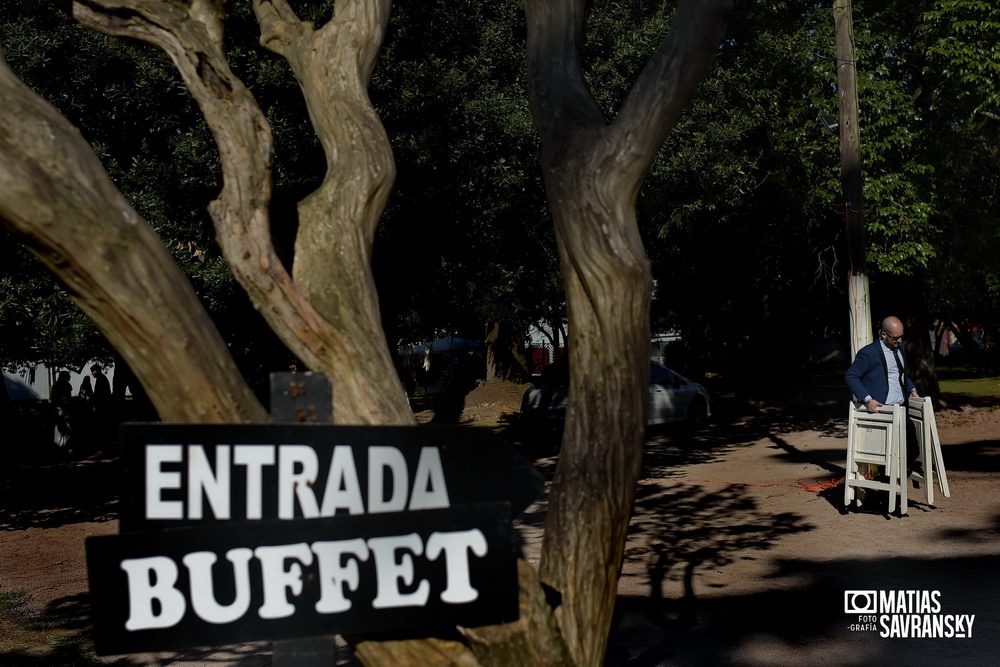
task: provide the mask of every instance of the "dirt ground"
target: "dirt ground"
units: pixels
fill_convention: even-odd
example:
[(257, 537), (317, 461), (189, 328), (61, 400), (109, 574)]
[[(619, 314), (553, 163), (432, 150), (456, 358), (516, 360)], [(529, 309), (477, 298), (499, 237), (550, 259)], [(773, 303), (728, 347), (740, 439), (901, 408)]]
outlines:
[[(1000, 412), (987, 403), (973, 405), (954, 399), (936, 415), (951, 495), (926, 504), (922, 488), (911, 490), (907, 516), (886, 514), (883, 494), (876, 494), (862, 510), (844, 510), (843, 499), (847, 403), (828, 402), (781, 409), (718, 410), (712, 423), (700, 432), (668, 427), (649, 434), (606, 665), (799, 665), (826, 662), (841, 665), (994, 665), (1000, 648), (1000, 471)], [(134, 665), (272, 665), (272, 645), (266, 642), (196, 651), (97, 658), (88, 652), (89, 607), (84, 559), (84, 537), (117, 532), (114, 460), (23, 466), (8, 477), (0, 501), (0, 665), (111, 664)], [(523, 386), (503, 384), (483, 386), (467, 396), (462, 422), (502, 427), (515, 417)], [(844, 613), (848, 591), (915, 591), (894, 613), (872, 615), (872, 626), (858, 613)], [(961, 636), (919, 638), (880, 636), (897, 622), (924, 624), (924, 617), (945, 615), (952, 628), (956, 617), (974, 616), (970, 633), (963, 624)], [(545, 502), (531, 506), (518, 523), (527, 559), (536, 562)], [(545, 474), (550, 476), (556, 461), (553, 443), (522, 444), (514, 427), (508, 433)], [(350, 665), (349, 653), (342, 649), (338, 662)], [(849, 597), (857, 605), (869, 598)]]

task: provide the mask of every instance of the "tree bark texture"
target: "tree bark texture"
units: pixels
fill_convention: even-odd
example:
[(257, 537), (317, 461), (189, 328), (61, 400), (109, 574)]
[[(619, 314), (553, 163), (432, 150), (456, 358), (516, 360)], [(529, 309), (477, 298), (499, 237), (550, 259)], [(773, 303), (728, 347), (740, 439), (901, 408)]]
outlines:
[(642, 71), (616, 119), (608, 125), (586, 86), (579, 60), (588, 3), (584, 0), (527, 0), (529, 93), (533, 116), (541, 134), (543, 171), (549, 205), (554, 219), (567, 300), (569, 325), (570, 397), (560, 457), (550, 497), (540, 571), (541, 580), (562, 594), (557, 618), (575, 665), (599, 665), (603, 662), (641, 457), (649, 368), (649, 313), (651, 274), (635, 218), (635, 198), (654, 157), (705, 72), (720, 41), (731, 5), (728, 0), (680, 2), (673, 28)]
[[(302, 260), (310, 268), (318, 265), (312, 253), (325, 253), (325, 262), (334, 266), (322, 277), (346, 281), (339, 284), (308, 280), (303, 289), (275, 254), (270, 233), (271, 174), (273, 149), (269, 125), (249, 90), (230, 70), (223, 48), (224, 2), (217, 0), (192, 0), (184, 3), (153, 0), (76, 0), (73, 13), (81, 23), (108, 34), (144, 40), (167, 52), (201, 109), (219, 149), (224, 185), (220, 196), (210, 206), (218, 242), (236, 278), (281, 340), (312, 370), (328, 374), (334, 386), (334, 422), (347, 424), (408, 423), (414, 422), (381, 329), (374, 290), (368, 267), (360, 268), (369, 255), (371, 231), (392, 180), (391, 155), (385, 166), (385, 150), (370, 163), (363, 159), (363, 150), (349, 151), (336, 144), (326, 125), (317, 127), (328, 153), (343, 150), (354, 161), (343, 165), (358, 172), (368, 172), (376, 194), (363, 195), (360, 201), (335, 211), (328, 206), (332, 198), (356, 196), (351, 187), (340, 189), (329, 175), (314, 203), (306, 205), (305, 223), (310, 249)], [(341, 59), (359, 58), (351, 78), (371, 71), (364, 54), (381, 44), (383, 12), (369, 9), (389, 4), (381, 0), (336, 3), (338, 14), (350, 17), (315, 31), (312, 24), (299, 21), (285, 0), (255, 1), (265, 40), (273, 49), (284, 49), (293, 64), (316, 60), (309, 67), (329, 68), (331, 78), (342, 76), (329, 59), (342, 48)], [(356, 124), (353, 143), (375, 145), (384, 139), (384, 132), (372, 139), (370, 122), (366, 129)], [(344, 213), (339, 224), (346, 237), (315, 231)], [(341, 30), (350, 34), (350, 38), (334, 39)], [(319, 306), (310, 300), (323, 293)], [(346, 295), (341, 298), (325, 297), (334, 293)]]
[(0, 128), (0, 217), (65, 285), (76, 303), (97, 325), (133, 369), (163, 420), (187, 422), (269, 422), (269, 417), (245, 383), (222, 340), (187, 279), (151, 227), (120, 195), (86, 141), (54, 108), (19, 82), (0, 56), (0, 104), (5, 112)]
[(486, 327), (485, 341), (486, 353), (486, 382), (503, 381), (525, 382), (531, 380), (527, 362), (518, 349), (518, 340), (523, 340), (523, 332), (515, 325), (498, 321), (490, 321)]
[(854, 42), (851, 0), (835, 0), (833, 4), (833, 16), (835, 24), (839, 107), (839, 136), (841, 160), (841, 175), (848, 261), (849, 326), (851, 333), (851, 359), (863, 347), (872, 341), (873, 327), (870, 311), (870, 290), (867, 266), (867, 244), (864, 217), (863, 186), (856, 78), (856, 57)]
[[(301, 86), (313, 125), (327, 157), (327, 171), (321, 186), (299, 204), (299, 222), (293, 269), (295, 283), (311, 304), (348, 340), (358, 342), (352, 373), (364, 377), (374, 374), (396, 379), (396, 374), (383, 329), (371, 265), (371, 255), (375, 232), (395, 179), (395, 167), (389, 139), (366, 91), (388, 23), (391, 7), (391, 0), (354, 0), (336, 3), (333, 19), (318, 30), (295, 19), (285, 0), (255, 0), (254, 6), (262, 31), (261, 43), (287, 60)], [(401, 384), (390, 389), (405, 408), (405, 395)], [(406, 410), (402, 423), (413, 421)]]

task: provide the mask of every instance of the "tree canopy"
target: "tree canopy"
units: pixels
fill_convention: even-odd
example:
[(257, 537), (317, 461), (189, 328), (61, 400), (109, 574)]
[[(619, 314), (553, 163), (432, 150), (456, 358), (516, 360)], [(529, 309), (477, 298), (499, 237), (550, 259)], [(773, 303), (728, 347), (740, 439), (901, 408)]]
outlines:
[[(837, 115), (830, 4), (798, 1), (739, 6), (714, 67), (654, 165), (640, 201), (640, 219), (656, 276), (655, 328), (685, 333), (700, 367), (759, 358), (757, 351), (780, 351), (794, 367), (809, 360), (808, 337), (794, 350), (780, 332), (803, 328), (813, 335), (843, 330), (842, 318), (830, 318), (843, 301), (844, 229), (838, 184), (836, 138), (822, 130), (817, 114)], [(425, 340), (445, 331), (479, 338), (492, 321), (527, 322), (562, 318), (564, 305), (535, 155), (539, 144), (526, 107), (524, 58), (517, 44), (525, 26), (518, 2), (397, 5), (372, 81), (371, 96), (387, 128), (398, 167), (396, 187), (376, 236), (374, 259), (382, 312), (391, 343)], [(988, 1), (855, 2), (855, 14), (868, 237), (876, 316), (898, 306), (897, 284), (916, 292), (928, 317), (996, 325), (997, 278), (984, 260), (995, 249), (996, 181), (992, 167), (998, 121), (998, 11)], [(214, 240), (205, 206), (217, 190), (217, 156), (206, 125), (165, 57), (125, 39), (110, 38), (84, 29), (51, 5), (15, 1), (3, 11), (4, 49), (14, 70), (80, 127), (129, 201), (150, 220), (191, 279), (232, 349), (245, 351), (244, 371), (253, 372), (255, 353), (278, 367), (290, 360), (236, 288)], [(276, 211), (293, 212), (292, 202), (315, 185), (323, 150), (307, 126), (304, 104), (283, 61), (256, 48), (256, 27), (247, 6), (238, 3), (228, 31), (234, 69), (252, 73), (247, 82), (266, 111), (275, 135)], [(7, 244), (5, 326), (34, 327), (31, 337), (4, 337), (6, 362), (44, 360), (71, 365), (101, 353), (100, 336), (12, 244)], [(609, 119), (672, 11), (658, 2), (596, 3), (584, 48), (588, 80)], [(273, 228), (279, 250), (289, 257), (295, 222)], [(323, 19), (326, 3), (302, 3), (301, 13)], [(697, 291), (671, 287), (694, 282)]]
[[(713, 70), (662, 153), (641, 202), (658, 285), (655, 312), (661, 325), (682, 331), (696, 359), (785, 359), (784, 368), (795, 368), (809, 360), (808, 337), (844, 331), (846, 299), (842, 280), (846, 267), (843, 206), (838, 179), (837, 138), (824, 131), (817, 115), (837, 116), (833, 23), (829, 3), (783, 2), (741, 7)], [(855, 2), (854, 11), (869, 266), (873, 276), (874, 319), (895, 310), (924, 319), (995, 321), (996, 295), (990, 263), (982, 261), (981, 249), (995, 247), (997, 177), (990, 168), (997, 125), (988, 102), (998, 62), (995, 35), (997, 10), (987, 2)], [(955, 281), (977, 286), (956, 297)], [(678, 284), (697, 289), (671, 289)]]

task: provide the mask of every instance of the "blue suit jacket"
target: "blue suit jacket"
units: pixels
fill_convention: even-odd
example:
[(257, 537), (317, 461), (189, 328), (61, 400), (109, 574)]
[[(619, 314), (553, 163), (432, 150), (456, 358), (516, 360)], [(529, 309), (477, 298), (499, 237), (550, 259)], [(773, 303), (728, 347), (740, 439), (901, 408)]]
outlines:
[[(861, 401), (868, 395), (883, 404), (888, 396), (889, 387), (888, 378), (888, 367), (880, 342), (876, 341), (859, 350), (853, 363), (845, 375), (845, 381), (857, 400)], [(905, 387), (904, 398), (910, 394), (916, 387), (910, 378), (909, 366), (901, 345), (899, 351), (904, 363), (904, 367), (907, 371), (904, 376)]]

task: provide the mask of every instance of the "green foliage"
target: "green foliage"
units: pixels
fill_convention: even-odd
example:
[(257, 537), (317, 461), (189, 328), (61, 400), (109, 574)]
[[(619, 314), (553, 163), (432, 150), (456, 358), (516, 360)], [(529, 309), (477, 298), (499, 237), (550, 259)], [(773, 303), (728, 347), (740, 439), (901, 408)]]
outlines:
[(108, 359), (108, 350), (99, 333), (88, 318), (83, 316), (45, 268), (25, 250), (23, 246), (5, 230), (0, 230), (0, 365), (6, 370), (22, 370), (31, 364), (41, 362), (56, 368), (81, 368), (83, 364), (92, 359)]
[[(237, 356), (252, 347), (266, 359), (275, 340), (237, 287), (216, 244), (206, 205), (219, 193), (221, 182), (217, 152), (211, 134), (170, 61), (157, 49), (128, 40), (114, 39), (81, 27), (68, 13), (68, 8), (25, 0), (7, 5), (0, 21), (0, 36), (9, 65), (22, 80), (51, 103), (83, 132), (121, 193), (154, 228), (189, 277), (195, 289)], [(80, 313), (45, 270), (2, 231), (6, 261), (0, 269), (0, 278), (11, 285), (0, 309), (0, 359), (12, 365), (42, 362), (76, 368), (94, 358), (110, 360), (111, 350), (91, 322)], [(254, 74), (247, 82), (261, 92), (264, 108), (274, 113), (275, 143), (281, 155), (276, 167), (279, 219), (294, 222), (285, 199), (295, 200), (321, 178), (322, 156), (304, 113), (301, 97), (286, 65), (255, 45), (260, 34), (245, 2), (231, 29), (234, 64)]]
[[(739, 6), (713, 72), (705, 81), (667, 142), (640, 198), (641, 219), (649, 226), (648, 245), (657, 279), (655, 311), (659, 328), (683, 331), (693, 357), (704, 360), (757, 356), (773, 367), (785, 355), (792, 366), (804, 359), (808, 333), (791, 337), (785, 332), (842, 332), (847, 322), (830, 314), (843, 311), (846, 243), (837, 138), (822, 131), (816, 115), (837, 116), (834, 27), (829, 3), (783, 2)], [(991, 74), (997, 65), (994, 5), (980, 2), (868, 2), (854, 2), (864, 192), (863, 211), (876, 309), (900, 307), (891, 289), (902, 280), (922, 291), (932, 313), (950, 318), (963, 309), (981, 319), (996, 306), (997, 283), (988, 254), (996, 255), (996, 143), (986, 93), (998, 91)], [(967, 73), (964, 90), (955, 89), (955, 77), (939, 75), (943, 56)], [(949, 24), (960, 16), (973, 16), (963, 29), (949, 34)], [(943, 285), (962, 287), (957, 303)], [(961, 36), (963, 48), (959, 53), (953, 36)]]
[(645, 0), (626, 0), (613, 2), (596, 2), (588, 22), (583, 55), (586, 80), (599, 106), (610, 119), (617, 111), (645, 63), (669, 31), (674, 11), (670, 4)]
[(404, 342), (432, 338), (439, 329), (480, 339), (489, 321), (530, 322), (561, 306), (561, 297), (551, 224), (546, 214), (537, 156), (538, 145), (526, 99), (523, 16), (518, 2), (483, 3), (469, 0), (458, 2), (397, 3), (383, 53), (372, 83), (372, 96), (392, 141), (398, 168), (396, 187), (376, 240), (375, 269), (390, 340)]
[[(151, 223), (209, 301), (220, 277), (205, 205), (218, 189), (215, 147), (196, 108), (170, 63), (156, 50), (124, 40), (113, 39), (81, 27), (68, 15), (68, 6), (22, 1), (5, 4), (0, 31), (7, 61), (18, 76), (53, 105), (81, 130), (126, 198)], [(11, 287), (4, 302), (1, 358), (11, 365), (41, 362), (75, 368), (92, 358), (110, 359), (111, 351), (91, 322), (74, 306), (45, 270), (23, 250), (15, 250), (16, 241), (4, 231), (5, 258), (0, 275)], [(5, 335), (15, 329), (17, 336)]]
[[(789, 2), (778, 7), (747, 7), (735, 16), (713, 72), (705, 80), (666, 143), (640, 197), (640, 219), (647, 228), (646, 238), (657, 281), (654, 303), (655, 329), (681, 331), (688, 347), (688, 370), (695, 372), (742, 358), (769, 359), (772, 365), (795, 367), (808, 355), (809, 331), (823, 331), (825, 313), (840, 293), (833, 280), (843, 268), (838, 261), (842, 229), (837, 143), (817, 122), (817, 113), (836, 114), (835, 70), (825, 54), (832, 50), (832, 21), (811, 6)], [(787, 335), (794, 327), (806, 333), (795, 338)], [(817, 52), (819, 41), (830, 47)]]
[[(845, 233), (838, 141), (821, 127), (817, 114), (838, 115), (832, 3), (789, 0), (739, 4), (715, 66), (665, 144), (639, 196), (639, 216), (656, 278), (654, 328), (684, 332), (692, 361), (705, 365), (746, 356), (792, 367), (808, 357), (808, 335), (843, 328)], [(538, 166), (538, 143), (526, 100), (523, 14), (518, 1), (429, 0), (397, 3), (370, 91), (392, 141), (398, 168), (397, 183), (376, 240), (374, 263), (388, 336), (391, 342), (427, 339), (442, 331), (480, 337), (488, 321), (560, 320), (563, 306), (555, 247)], [(855, 0), (854, 9), (869, 267), (877, 310), (896, 299), (889, 287), (903, 283), (921, 292), (931, 313), (946, 319), (972, 318), (996, 327), (1000, 293), (997, 154), (1000, 136), (1000, 7), (989, 0)], [(273, 340), (233, 280), (216, 246), (205, 206), (219, 191), (218, 159), (209, 132), (169, 62), (152, 48), (95, 34), (75, 24), (61, 5), (11, 0), (0, 18), (0, 37), (13, 70), (80, 127), (129, 201), (151, 222), (186, 271), (244, 368), (285, 365), (287, 356)], [(260, 48), (250, 3), (236, 3), (227, 34), (234, 69), (251, 88), (272, 124), (276, 149), (273, 230), (279, 251), (289, 263), (296, 224), (295, 204), (323, 178), (324, 159), (288, 65)], [(40, 361), (71, 367), (105, 351), (101, 338), (42, 269), (4, 232), (0, 240), (0, 356), (6, 363)], [(612, 120), (637, 74), (670, 28), (675, 3), (620, 0), (594, 2), (583, 52), (587, 81), (605, 117)], [(330, 1), (295, 2), (299, 14), (321, 24), (330, 15)]]
[(933, 82), (931, 107), (942, 108), (959, 117), (970, 117), (974, 114), (992, 114), (995, 120), (1000, 111), (1000, 6), (990, 0), (938, 0), (922, 15), (918, 35), (926, 44), (926, 63), (924, 74)]

